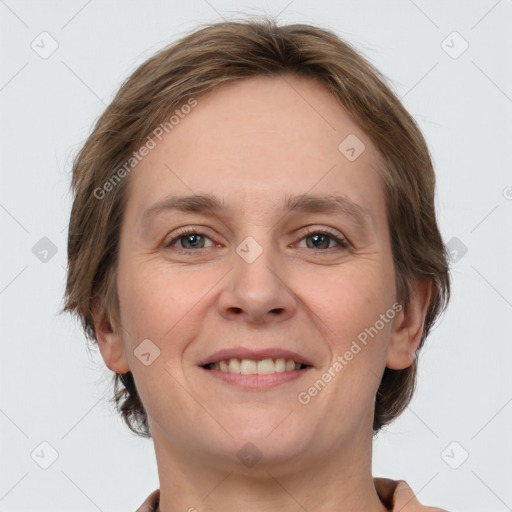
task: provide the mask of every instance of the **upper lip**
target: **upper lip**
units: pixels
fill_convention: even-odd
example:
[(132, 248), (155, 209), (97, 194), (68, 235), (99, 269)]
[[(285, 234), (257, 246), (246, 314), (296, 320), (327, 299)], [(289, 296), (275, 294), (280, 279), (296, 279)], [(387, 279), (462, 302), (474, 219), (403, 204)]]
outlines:
[(212, 363), (216, 363), (222, 360), (228, 360), (232, 358), (257, 360), (257, 361), (265, 359), (276, 359), (281, 358), (287, 360), (291, 359), (296, 363), (298, 363), (309, 366), (313, 366), (313, 364), (305, 357), (293, 351), (279, 348), (252, 349), (241, 347), (236, 347), (234, 348), (222, 349), (215, 352), (203, 359), (198, 364), (198, 366), (203, 366)]

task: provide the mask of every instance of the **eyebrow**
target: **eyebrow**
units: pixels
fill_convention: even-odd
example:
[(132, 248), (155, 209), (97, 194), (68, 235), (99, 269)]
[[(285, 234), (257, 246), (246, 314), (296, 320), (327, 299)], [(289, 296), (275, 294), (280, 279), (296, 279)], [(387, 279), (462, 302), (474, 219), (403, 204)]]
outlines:
[[(367, 226), (371, 216), (369, 210), (354, 202), (344, 195), (320, 195), (302, 194), (293, 196), (286, 196), (283, 206), (284, 213), (300, 212), (305, 213), (324, 213), (343, 214), (351, 217), (362, 226)], [(210, 194), (195, 194), (184, 196), (178, 196), (172, 195), (156, 203), (143, 212), (141, 221), (144, 225), (155, 217), (167, 212), (174, 211), (217, 214), (227, 209), (224, 200)]]

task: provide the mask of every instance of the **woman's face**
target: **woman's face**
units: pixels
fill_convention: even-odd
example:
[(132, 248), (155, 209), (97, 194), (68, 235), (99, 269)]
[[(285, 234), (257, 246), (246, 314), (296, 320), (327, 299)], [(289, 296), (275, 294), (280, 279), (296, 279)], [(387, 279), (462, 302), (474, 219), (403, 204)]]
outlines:
[[(164, 443), (169, 454), (193, 457), (218, 465), (262, 457), (260, 464), (321, 459), (371, 436), (374, 401), (398, 317), (394, 272), (382, 184), (376, 169), (377, 155), (373, 144), (330, 93), (311, 80), (288, 75), (282, 77), (258, 77), (235, 82), (197, 98), (197, 105), (149, 152), (131, 174), (120, 242), (118, 282), (122, 331), (116, 340), (122, 347), (120, 359), (106, 362), (117, 371), (132, 371), (156, 441)], [(296, 366), (286, 360), (307, 364), (306, 368), (289, 371)], [(208, 201), (190, 196), (207, 196)]]

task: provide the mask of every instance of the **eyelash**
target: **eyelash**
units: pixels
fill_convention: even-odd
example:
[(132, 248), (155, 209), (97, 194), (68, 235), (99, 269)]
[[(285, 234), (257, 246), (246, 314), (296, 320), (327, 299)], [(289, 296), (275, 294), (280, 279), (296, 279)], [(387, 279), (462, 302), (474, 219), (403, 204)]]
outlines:
[[(338, 244), (340, 249), (348, 249), (350, 245), (349, 241), (345, 238), (341, 238), (329, 231), (320, 229), (310, 229), (301, 237), (300, 241), (312, 235), (323, 235), (333, 240)], [(173, 239), (163, 245), (165, 249), (169, 248), (181, 238), (194, 234), (202, 236), (211, 240), (210, 238), (202, 233), (196, 228), (184, 228), (183, 230), (179, 231)], [(188, 253), (196, 252), (206, 248), (194, 249), (176, 248), (180, 251)], [(336, 249), (336, 247), (332, 247), (325, 249), (318, 249), (322, 252), (332, 249)]]

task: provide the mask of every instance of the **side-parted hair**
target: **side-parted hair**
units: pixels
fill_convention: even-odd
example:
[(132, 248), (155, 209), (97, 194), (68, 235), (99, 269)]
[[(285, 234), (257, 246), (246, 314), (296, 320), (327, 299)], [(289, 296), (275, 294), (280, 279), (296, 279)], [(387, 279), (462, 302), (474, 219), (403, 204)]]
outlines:
[[(434, 322), (447, 305), (450, 293), (449, 259), (437, 225), (434, 205), (435, 177), (431, 158), (424, 138), (417, 125), (378, 70), (349, 44), (330, 31), (306, 24), (279, 25), (267, 16), (247, 20), (220, 22), (202, 26), (159, 52), (145, 62), (127, 79), (95, 125), (93, 130), (73, 162), (72, 176), (73, 204), (70, 218), (68, 240), (68, 271), (63, 310), (71, 312), (80, 320), (86, 335), (93, 345), (97, 343), (92, 313), (99, 310), (119, 330), (119, 303), (116, 284), (120, 230), (126, 203), (129, 174), (159, 126), (169, 127), (169, 119), (194, 103), (200, 95), (223, 84), (259, 75), (276, 76), (292, 73), (313, 79), (324, 85), (360, 126), (377, 148), (384, 191), (396, 280), (397, 300), (407, 309), (414, 284), (421, 279), (430, 279), (432, 290), (419, 349), (423, 344)], [(410, 367), (400, 370), (385, 369), (376, 397), (373, 430), (374, 434), (404, 411), (413, 396), (416, 384), (417, 362), (416, 357)], [(113, 375), (113, 402), (129, 428), (138, 436), (151, 437), (147, 414), (138, 394), (132, 372)]]

